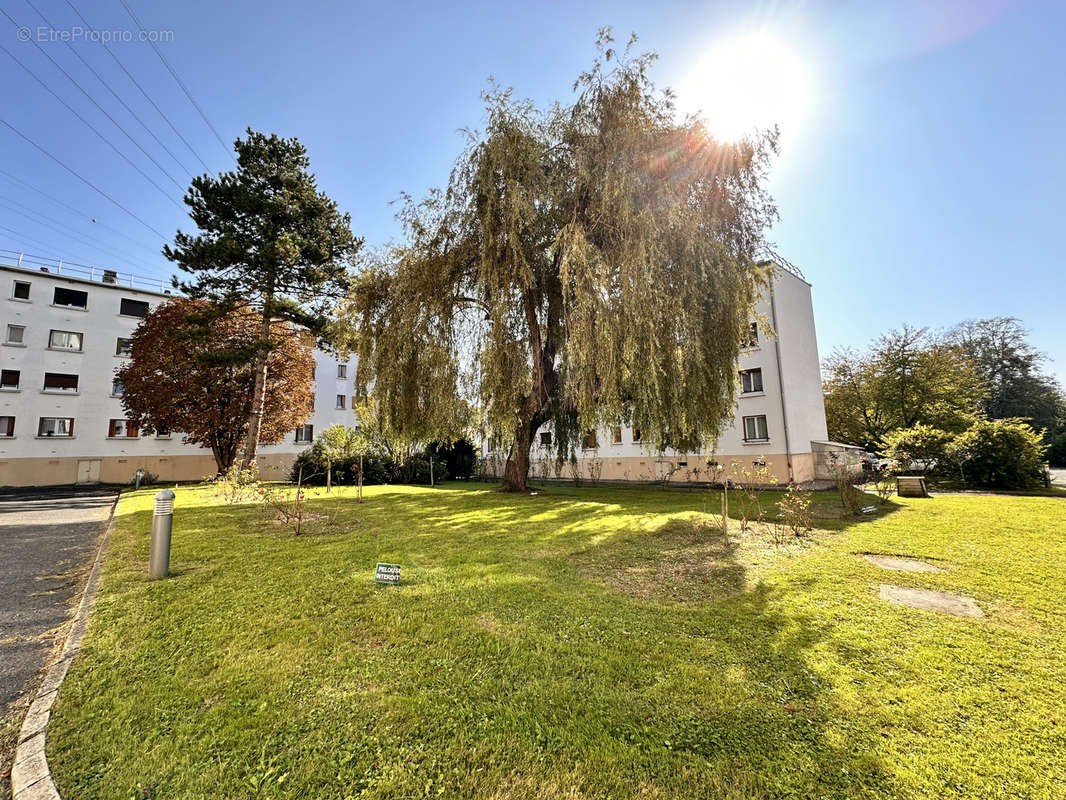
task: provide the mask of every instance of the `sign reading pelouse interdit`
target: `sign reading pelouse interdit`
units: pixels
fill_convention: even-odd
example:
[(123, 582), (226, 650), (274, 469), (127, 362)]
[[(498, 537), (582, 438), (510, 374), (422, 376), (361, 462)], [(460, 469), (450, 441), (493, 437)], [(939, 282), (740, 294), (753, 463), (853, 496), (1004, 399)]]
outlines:
[(400, 564), (394, 564), (377, 562), (374, 580), (380, 583), (399, 584), (401, 568)]

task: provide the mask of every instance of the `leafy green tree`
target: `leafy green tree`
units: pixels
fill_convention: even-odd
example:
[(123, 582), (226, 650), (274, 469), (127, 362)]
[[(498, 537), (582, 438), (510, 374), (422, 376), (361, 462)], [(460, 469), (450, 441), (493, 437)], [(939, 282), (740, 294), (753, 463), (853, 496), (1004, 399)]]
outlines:
[(947, 449), (953, 438), (953, 434), (920, 423), (911, 427), (890, 432), (885, 437), (885, 455), (909, 469), (910, 463), (915, 461), (921, 463), (921, 471), (926, 472), (934, 463), (943, 467)]
[(365, 439), (360, 428), (336, 424), (327, 428), (319, 434), (314, 445), (320, 452), (322, 457), (326, 464), (326, 490), (330, 493), (332, 485), (332, 468), (334, 463), (344, 460), (349, 460), (359, 455), (364, 447)]
[(646, 74), (654, 56), (614, 52), (609, 31), (602, 31), (594, 66), (576, 80), (574, 101), (541, 110), (496, 87), (485, 93), (487, 125), (458, 158), (447, 186), (402, 211), (408, 242), (358, 280), (349, 309), (363, 386), (372, 383), (386, 424), (420, 441), (453, 438), (456, 416), (466, 401), (482, 410), (485, 427), (510, 442), (503, 488), (518, 491), (526, 489), (533, 436), (541, 425), (552, 423), (558, 458), (570, 453), (584, 429), (626, 421), (642, 429), (650, 443), (660, 446), (668, 433), (683, 431), (697, 441), (714, 438), (734, 411), (737, 354), (747, 339), (753, 307), (770, 269), (756, 262), (775, 210), (763, 187), (766, 169), (776, 146), (776, 132), (733, 144), (718, 142), (698, 120), (679, 117), (669, 94), (657, 92)]
[(1039, 436), (1024, 420), (1015, 418), (996, 420), (978, 420), (966, 431), (956, 437), (948, 449), (948, 454), (958, 466), (964, 480), (975, 485), (999, 488), (1024, 488), (1039, 485), (1043, 472), (1046, 447)]
[(839, 348), (824, 361), (823, 368), (827, 423), (830, 438), (875, 449), (883, 448), (889, 432), (912, 427), (919, 423), (950, 432), (963, 431), (981, 412), (981, 403), (986, 393), (982, 379), (963, 351), (951, 341), (934, 335), (928, 329), (905, 326), (879, 337), (866, 351)]
[(273, 322), (287, 321), (306, 329), (328, 345), (329, 318), (349, 287), (349, 268), (363, 242), (352, 235), (349, 215), (340, 213), (335, 202), (318, 190), (305, 149), (298, 141), (248, 130), (247, 138), (236, 140), (237, 170), (214, 177), (206, 175), (195, 177), (184, 200), (200, 233), (193, 235), (178, 231), (173, 246), (164, 247), (164, 255), (194, 279), (175, 283), (188, 297), (209, 300), (222, 314), (238, 309), (255, 311), (259, 321), (259, 334), (245, 349), (245, 355), (254, 368), (255, 381), (242, 458), (245, 468), (255, 460), (260, 440), (272, 345), (269, 333)]
[(972, 362), (989, 391), (981, 404), (987, 416), (994, 419), (1014, 417), (1026, 418), (1038, 430), (1045, 430), (1048, 442), (1059, 432), (1066, 430), (1066, 398), (1061, 387), (1052, 376), (1042, 373), (1040, 367), (1047, 357), (1029, 342), (1027, 332), (1018, 319), (1009, 316), (965, 321), (951, 330), (949, 337)]

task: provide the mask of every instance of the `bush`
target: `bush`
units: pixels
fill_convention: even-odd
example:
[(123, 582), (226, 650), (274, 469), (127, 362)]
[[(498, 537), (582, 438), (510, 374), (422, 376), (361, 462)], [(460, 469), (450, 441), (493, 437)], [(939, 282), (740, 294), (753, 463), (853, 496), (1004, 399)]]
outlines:
[(466, 480), (470, 478), (477, 466), (478, 456), (476, 447), (464, 437), (452, 443), (446, 444), (435, 442), (426, 449), (426, 455), (431, 455), (436, 459), (435, 464), (443, 462), (447, 470), (447, 475), (452, 479)]
[(863, 495), (862, 491), (856, 487), (855, 483), (862, 478), (862, 473), (844, 464), (839, 464), (832, 469), (833, 478), (842, 504), (842, 515), (846, 517), (857, 516), (860, 512)]
[[(370, 453), (363, 457), (363, 485), (372, 485), (393, 483), (430, 484), (430, 468), (428, 459), (424, 454), (416, 455), (400, 466), (390, 455), (379, 453)], [(327, 462), (320, 449), (311, 447), (298, 455), (290, 473), (290, 480), (295, 483), (303, 467), (303, 482), (308, 485), (324, 485), (326, 481)], [(359, 476), (359, 456), (353, 456), (332, 462), (332, 481), (334, 485), (357, 485)], [(446, 465), (435, 460), (433, 470), (435, 483), (447, 480), (449, 476)]]
[(255, 468), (243, 469), (239, 463), (234, 462), (225, 472), (215, 477), (213, 481), (216, 495), (222, 498), (225, 503), (230, 504), (241, 503), (256, 496), (259, 486), (259, 474)]
[(945, 465), (947, 449), (953, 438), (953, 434), (924, 424), (917, 424), (911, 427), (890, 432), (885, 438), (885, 454), (898, 465), (900, 471), (909, 470), (912, 462), (918, 461), (921, 465), (918, 471), (925, 472), (938, 466), (942, 469)]
[(978, 486), (1001, 488), (1027, 488), (1039, 485), (1042, 479), (1044, 459), (1048, 447), (1042, 443), (1041, 436), (1020, 418), (997, 420), (979, 420), (963, 433), (958, 435), (948, 449), (948, 455), (958, 466), (964, 481)]
[(779, 515), (783, 523), (795, 537), (803, 537), (813, 529), (813, 513), (811, 509), (811, 492), (798, 489), (795, 485), (790, 485), (785, 495), (778, 503)]
[(1059, 467), (1066, 467), (1066, 431), (1053, 438), (1048, 451), (1048, 460), (1052, 466)]

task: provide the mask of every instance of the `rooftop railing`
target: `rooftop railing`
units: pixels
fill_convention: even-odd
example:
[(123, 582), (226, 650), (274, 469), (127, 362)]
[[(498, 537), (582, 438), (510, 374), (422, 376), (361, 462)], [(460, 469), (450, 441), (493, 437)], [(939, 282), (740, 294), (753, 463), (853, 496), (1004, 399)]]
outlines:
[(60, 276), (72, 277), (106, 284), (126, 286), (164, 293), (171, 293), (170, 279), (145, 277), (108, 268), (51, 258), (0, 248), (0, 263), (4, 263), (27, 270), (37, 270)]

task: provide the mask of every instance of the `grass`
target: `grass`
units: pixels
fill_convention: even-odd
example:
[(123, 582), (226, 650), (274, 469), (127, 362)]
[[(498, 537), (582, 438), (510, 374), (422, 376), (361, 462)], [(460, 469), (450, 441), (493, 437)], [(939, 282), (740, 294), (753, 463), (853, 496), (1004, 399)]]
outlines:
[[(813, 540), (776, 549), (763, 534), (743, 533), (724, 541), (706, 512), (718, 507), (717, 495), (656, 489), (551, 487), (534, 497), (500, 495), (483, 486), (369, 487), (362, 506), (348, 489), (310, 501), (321, 514), (337, 514), (338, 532), (298, 538), (272, 524), (253, 506), (224, 506), (204, 487), (178, 489), (171, 579), (146, 582), (151, 491), (124, 496), (89, 637), (60, 694), (47, 745), (60, 792), (67, 798), (848, 798), (1060, 798), (1066, 796), (1066, 506), (1058, 497), (955, 496), (899, 501), (860, 522), (843, 522), (835, 495), (817, 494)], [(887, 605), (876, 597), (880, 581), (960, 592), (977, 597), (988, 617), (977, 621)], [(907, 554), (948, 568), (943, 574), (913, 574), (879, 571), (855, 553)], [(377, 560), (403, 564), (403, 585), (384, 587), (371, 581)]]

